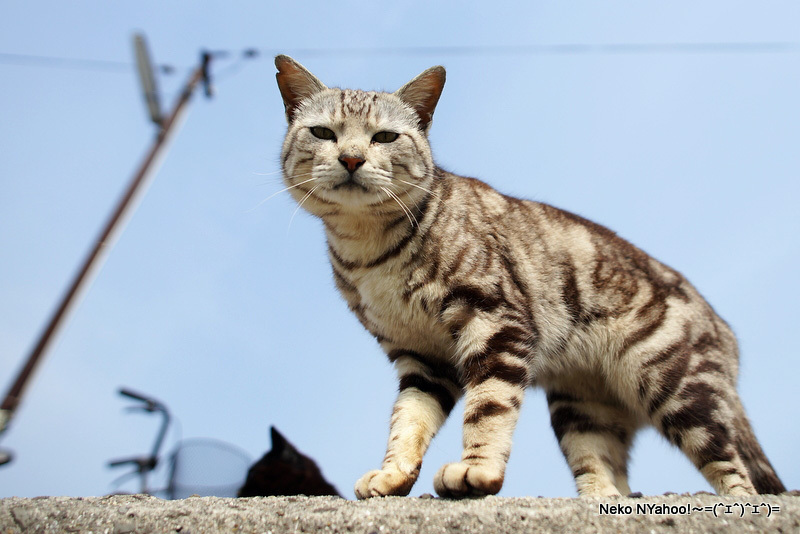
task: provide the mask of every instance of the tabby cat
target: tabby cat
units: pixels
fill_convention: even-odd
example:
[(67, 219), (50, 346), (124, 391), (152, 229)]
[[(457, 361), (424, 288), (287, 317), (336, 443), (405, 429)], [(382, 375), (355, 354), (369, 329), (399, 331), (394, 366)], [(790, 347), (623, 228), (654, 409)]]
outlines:
[(581, 496), (626, 496), (628, 453), (636, 430), (650, 423), (688, 456), (719, 494), (740, 495), (783, 492), (783, 486), (756, 440), (735, 389), (738, 366), (737, 344), (732, 331), (682, 275), (654, 259), (604, 227), (549, 205), (505, 196), (478, 180), (448, 173), (434, 164), (427, 136), (446, 77), (441, 65), (428, 69), (394, 93), (328, 88), (291, 57), (277, 56), (277, 80), (289, 125), (281, 156), (285, 183), (301, 206), (323, 221), (335, 283), (353, 312), (384, 349), (399, 374), (399, 393), (392, 412), (387, 451), (380, 470), (369, 471), (354, 486), (358, 498), (408, 494), (418, 475), (427, 446), (460, 397), (464, 395), (463, 450), (461, 461), (445, 465), (435, 474), (434, 489), (444, 498), (496, 494), (502, 486), (513, 433), (526, 387), (536, 385), (545, 389), (553, 428)]

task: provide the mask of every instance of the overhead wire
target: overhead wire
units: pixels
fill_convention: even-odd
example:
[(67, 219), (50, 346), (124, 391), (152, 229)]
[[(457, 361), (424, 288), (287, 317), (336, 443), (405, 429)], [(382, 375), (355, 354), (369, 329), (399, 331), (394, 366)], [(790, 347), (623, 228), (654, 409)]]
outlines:
[[(61, 57), (8, 53), (0, 53), (0, 63), (10, 64), (78, 70), (88, 70), (116, 72), (128, 72), (136, 65), (132, 62), (78, 58)], [(175, 71), (175, 67), (165, 64), (157, 66), (162, 73), (169, 74)]]
[[(790, 53), (800, 51), (800, 42), (777, 42), (766, 42), (648, 43), (570, 44), (497, 45), (474, 45), (397, 47), (305, 48), (288, 49), (291, 53), (304, 56), (393, 56), (449, 55), (454, 56), (501, 55), (577, 55), (596, 54), (600, 55), (623, 54), (660, 54), (735, 53)], [(287, 52), (287, 50), (269, 49), (260, 52), (264, 55), (270, 56)]]
[[(610, 55), (639, 54), (780, 54), (800, 52), (800, 42), (782, 41), (759, 42), (655, 43), (560, 44), (504, 45), (444, 45), (397, 47), (377, 47), (283, 48), (247, 48), (238, 52), (222, 50), (212, 52), (216, 60), (238, 58), (229, 68), (235, 73), (244, 61), (286, 53), (304, 57), (403, 56), (469, 56), (492, 55)], [(133, 62), (9, 53), (0, 52), (0, 64), (11, 64), (55, 68), (117, 72), (127, 72), (134, 66)], [(163, 64), (157, 66), (163, 74), (170, 74), (179, 69), (171, 65)]]

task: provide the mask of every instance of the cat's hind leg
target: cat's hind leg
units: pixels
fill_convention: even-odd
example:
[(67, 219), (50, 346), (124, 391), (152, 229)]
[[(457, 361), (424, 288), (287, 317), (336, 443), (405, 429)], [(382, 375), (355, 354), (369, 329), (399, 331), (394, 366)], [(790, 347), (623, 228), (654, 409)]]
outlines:
[(747, 496), (757, 493), (735, 442), (737, 432), (735, 415), (723, 393), (705, 381), (687, 380), (669, 401), (666, 407), (653, 415), (653, 423), (669, 441), (680, 448), (700, 471), (719, 495)]
[(547, 399), (553, 428), (562, 451), (573, 474), (579, 495), (584, 496), (624, 496), (630, 493), (627, 476), (628, 453), (638, 424), (635, 416), (622, 407), (614, 404), (592, 400), (584, 400), (573, 394), (548, 388)]
[(731, 353), (735, 357), (735, 348), (711, 346), (712, 334), (701, 335), (692, 345), (688, 336), (645, 362), (644, 369), (654, 372), (643, 373), (639, 391), (640, 398), (654, 426), (672, 443), (682, 450), (720, 495), (746, 496), (757, 493), (738, 446), (740, 431), (740, 419), (746, 423), (735, 388), (735, 361), (731, 364)]
[(378, 496), (397, 495), (403, 496), (409, 493), (419, 474), (423, 457), (431, 440), (444, 422), (460, 395), (460, 389), (455, 368), (431, 358), (411, 351), (394, 350), (389, 353), (389, 357), (395, 364), (400, 381), (399, 392), (391, 417), (389, 441), (381, 469), (368, 472), (355, 484), (355, 494), (360, 499)]

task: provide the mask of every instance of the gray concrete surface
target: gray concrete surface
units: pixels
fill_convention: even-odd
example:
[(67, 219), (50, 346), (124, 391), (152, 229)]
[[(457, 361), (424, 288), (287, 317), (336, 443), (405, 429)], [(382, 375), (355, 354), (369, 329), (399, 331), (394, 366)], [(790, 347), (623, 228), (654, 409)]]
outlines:
[(120, 534), (169, 533), (191, 534), (208, 533), (446, 533), (599, 532), (657, 532), (694, 533), (767, 532), (800, 533), (800, 495), (762, 496), (745, 499), (723, 498), (704, 493), (640, 498), (627, 498), (615, 500), (492, 497), (455, 501), (432, 498), (382, 498), (359, 502), (330, 497), (281, 497), (234, 499), (195, 497), (177, 501), (168, 501), (142, 495), (77, 498), (66, 497), (8, 498), (0, 500), (0, 533), (97, 533)]

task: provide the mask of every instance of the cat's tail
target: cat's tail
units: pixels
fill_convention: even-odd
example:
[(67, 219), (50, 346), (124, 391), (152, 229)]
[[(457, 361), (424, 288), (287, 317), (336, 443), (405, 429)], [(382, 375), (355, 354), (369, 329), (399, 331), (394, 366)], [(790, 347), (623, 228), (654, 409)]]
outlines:
[(737, 402), (735, 407), (737, 423), (737, 429), (736, 448), (747, 468), (756, 491), (760, 494), (779, 494), (787, 490), (779, 478), (760, 445), (749, 421), (740, 402)]

